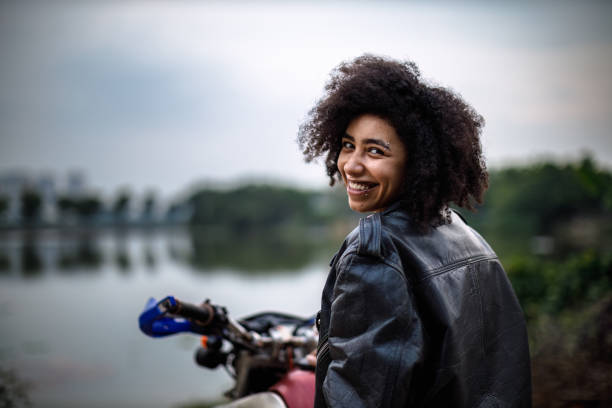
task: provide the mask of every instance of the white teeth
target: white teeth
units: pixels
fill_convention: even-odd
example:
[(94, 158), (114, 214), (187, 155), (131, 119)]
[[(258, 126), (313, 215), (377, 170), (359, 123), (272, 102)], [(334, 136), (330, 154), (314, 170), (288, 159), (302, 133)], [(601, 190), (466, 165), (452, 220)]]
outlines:
[(363, 191), (368, 190), (370, 187), (370, 185), (350, 181), (348, 184), (350, 188)]

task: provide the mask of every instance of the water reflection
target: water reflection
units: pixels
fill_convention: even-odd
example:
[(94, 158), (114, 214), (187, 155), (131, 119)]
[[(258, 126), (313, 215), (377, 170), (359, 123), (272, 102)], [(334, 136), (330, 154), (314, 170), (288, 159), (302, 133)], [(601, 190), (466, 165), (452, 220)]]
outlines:
[(21, 252), (21, 268), (23, 272), (24, 277), (35, 277), (41, 275), (42, 271), (42, 262), (38, 252), (36, 242), (32, 236), (28, 235), (25, 240)]
[[(254, 274), (286, 272), (302, 268), (312, 263), (329, 259), (337, 243), (326, 230), (303, 229), (288, 231), (265, 230), (246, 233), (237, 233), (230, 230), (222, 231), (200, 228), (187, 228), (165, 231), (130, 231), (110, 232), (92, 230), (82, 231), (57, 231), (4, 233), (0, 247), (0, 273), (10, 273), (36, 279), (45, 273), (80, 274), (96, 274), (105, 264), (122, 274), (128, 274), (137, 265), (154, 272), (165, 245), (165, 253), (171, 260), (190, 266), (193, 271), (204, 272), (221, 268), (231, 269), (239, 273)], [(140, 248), (132, 248), (134, 234), (140, 237)], [(164, 243), (160, 249), (155, 240), (162, 235)]]
[(10, 269), (10, 260), (6, 253), (4, 251), (0, 251), (0, 273), (6, 274)]
[(49, 272), (57, 271), (63, 273), (92, 273), (99, 269), (104, 263), (104, 254), (99, 245), (100, 236), (96, 233), (87, 233), (79, 232), (69, 233), (56, 231), (52, 232), (46, 231), (37, 233), (30, 231), (9, 234), (5, 233), (1, 236), (0, 253), (0, 270), (5, 274), (12, 274), (29, 278), (38, 278)]
[[(118, 271), (125, 272), (129, 271), (133, 264), (132, 259), (134, 255), (130, 253), (128, 246), (129, 237), (126, 233), (112, 236), (113, 247), (103, 249), (101, 243), (109, 238), (103, 231), (48, 231), (37, 233), (29, 232), (4, 234), (0, 248), (0, 274), (14, 274), (30, 278), (40, 277), (46, 272), (56, 271), (63, 274), (89, 274), (96, 273), (106, 263), (114, 260), (114, 265)], [(148, 268), (153, 268), (156, 262), (154, 250), (150, 243), (143, 250), (143, 263)]]
[(103, 264), (104, 260), (103, 255), (93, 236), (88, 235), (79, 240), (74, 247), (63, 247), (59, 249), (58, 262), (58, 269), (65, 271), (77, 272), (86, 271), (91, 272), (96, 270)]
[(153, 249), (150, 242), (147, 242), (143, 248), (143, 259), (144, 263), (149, 271), (154, 271), (157, 263), (157, 261), (154, 250)]
[(117, 248), (115, 256), (115, 263), (118, 270), (124, 274), (128, 273), (131, 268), (131, 261), (125, 246), (121, 246)]
[(323, 231), (314, 238), (305, 230), (288, 232), (284, 231), (270, 231), (262, 230), (243, 233), (227, 231), (222, 235), (203, 228), (193, 228), (189, 230), (191, 248), (187, 251), (175, 251), (176, 259), (187, 262), (202, 272), (216, 268), (229, 268), (241, 271), (245, 273), (266, 273), (296, 270), (304, 267), (319, 257), (328, 257), (330, 250), (333, 246), (327, 233)]

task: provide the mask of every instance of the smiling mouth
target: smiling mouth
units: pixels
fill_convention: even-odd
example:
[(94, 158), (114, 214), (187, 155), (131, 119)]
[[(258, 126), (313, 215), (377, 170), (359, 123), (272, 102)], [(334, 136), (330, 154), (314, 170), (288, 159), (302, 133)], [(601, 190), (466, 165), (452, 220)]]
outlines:
[(358, 193), (361, 192), (365, 192), (377, 186), (377, 183), (370, 183), (362, 182), (350, 181), (347, 183), (348, 189)]

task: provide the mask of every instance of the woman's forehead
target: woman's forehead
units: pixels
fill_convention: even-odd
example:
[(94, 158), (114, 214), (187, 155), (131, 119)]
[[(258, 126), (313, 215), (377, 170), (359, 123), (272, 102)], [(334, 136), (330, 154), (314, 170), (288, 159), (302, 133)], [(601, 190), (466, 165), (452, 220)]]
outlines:
[(364, 142), (377, 142), (388, 148), (393, 145), (401, 142), (394, 127), (386, 120), (375, 115), (371, 114), (363, 114), (353, 119), (349, 124), (345, 132), (345, 136), (351, 138), (355, 141)]

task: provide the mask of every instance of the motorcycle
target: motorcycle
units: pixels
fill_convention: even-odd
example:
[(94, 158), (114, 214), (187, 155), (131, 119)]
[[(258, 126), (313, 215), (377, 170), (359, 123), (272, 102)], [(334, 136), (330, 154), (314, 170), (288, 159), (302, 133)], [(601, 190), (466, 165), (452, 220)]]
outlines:
[(314, 327), (314, 318), (305, 319), (287, 314), (272, 312), (259, 313), (236, 321), (230, 316), (225, 307), (211, 304), (209, 300), (197, 305), (181, 301), (172, 296), (168, 296), (160, 301), (150, 298), (139, 318), (139, 327), (144, 334), (156, 338), (181, 333), (193, 333), (201, 336), (201, 344), (195, 352), (195, 360), (197, 364), (208, 369), (215, 369), (222, 365), (235, 381), (234, 387), (224, 394), (232, 401), (222, 407), (229, 408), (250, 407), (295, 408), (312, 407), (314, 403), (314, 367), (307, 358), (317, 348), (318, 336)]

